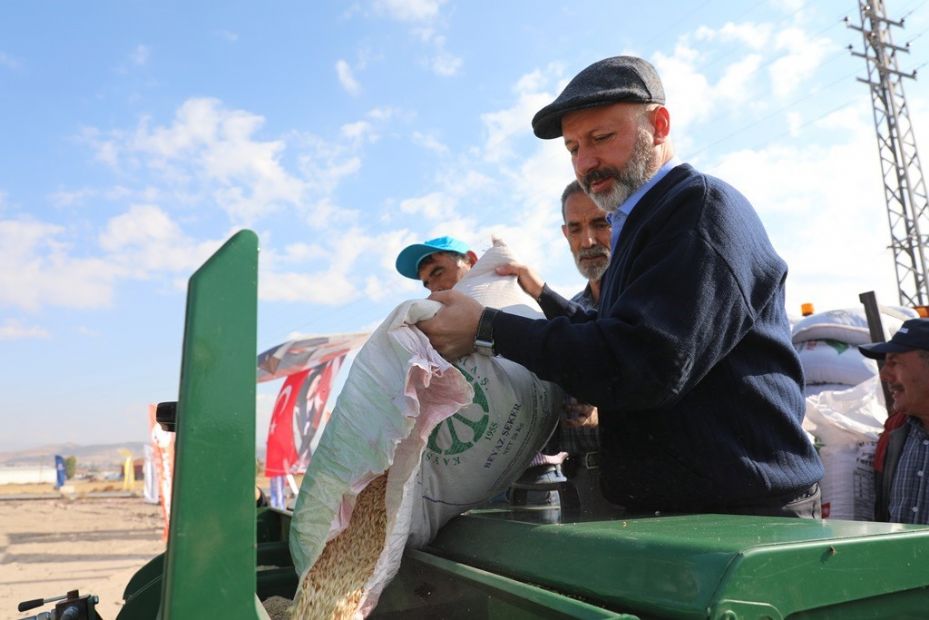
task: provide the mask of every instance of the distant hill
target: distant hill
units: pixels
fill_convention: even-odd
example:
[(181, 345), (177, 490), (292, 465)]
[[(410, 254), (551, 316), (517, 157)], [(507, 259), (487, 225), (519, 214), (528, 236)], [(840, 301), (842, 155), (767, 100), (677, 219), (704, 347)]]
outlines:
[(0, 465), (15, 466), (35, 465), (45, 463), (53, 463), (56, 453), (65, 457), (74, 456), (79, 467), (94, 465), (99, 466), (106, 466), (121, 465), (123, 458), (118, 450), (127, 449), (132, 453), (134, 458), (140, 458), (144, 456), (144, 442), (136, 442), (83, 445), (72, 443), (51, 444), (44, 446), (21, 450), (0, 452)]

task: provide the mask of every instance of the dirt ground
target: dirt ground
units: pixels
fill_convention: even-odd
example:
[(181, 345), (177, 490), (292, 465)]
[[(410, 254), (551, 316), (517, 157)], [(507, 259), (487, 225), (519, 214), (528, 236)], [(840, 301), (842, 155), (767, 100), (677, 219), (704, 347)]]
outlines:
[[(96, 594), (100, 600), (96, 610), (104, 620), (114, 619), (121, 607), (123, 589), (134, 572), (163, 549), (161, 508), (158, 504), (146, 504), (141, 497), (113, 498), (90, 498), (80, 495), (70, 501), (55, 493), (47, 493), (48, 499), (2, 499), (11, 496), (10, 490), (0, 491), (0, 618), (22, 618), (53, 609), (54, 604), (48, 604), (24, 613), (17, 612), (18, 603), (25, 600), (62, 595), (77, 588), (81, 594)], [(18, 484), (19, 493), (44, 493), (45, 489), (26, 489)], [(121, 490), (118, 482), (113, 491)]]

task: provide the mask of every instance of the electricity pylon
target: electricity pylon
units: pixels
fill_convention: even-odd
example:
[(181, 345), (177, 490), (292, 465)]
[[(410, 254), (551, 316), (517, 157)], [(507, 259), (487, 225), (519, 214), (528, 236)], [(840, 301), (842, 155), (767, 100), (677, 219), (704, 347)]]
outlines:
[(866, 59), (867, 77), (857, 79), (869, 86), (880, 158), (895, 267), (900, 304), (906, 306), (924, 306), (929, 304), (929, 290), (927, 286), (927, 260), (929, 236), (929, 203), (902, 81), (915, 78), (917, 72), (903, 73), (898, 69), (897, 52), (909, 53), (909, 45), (900, 46), (893, 43), (891, 27), (903, 27), (904, 22), (887, 19), (883, 0), (859, 0), (860, 26), (846, 22), (849, 27), (862, 33), (864, 52), (852, 51), (852, 55)]

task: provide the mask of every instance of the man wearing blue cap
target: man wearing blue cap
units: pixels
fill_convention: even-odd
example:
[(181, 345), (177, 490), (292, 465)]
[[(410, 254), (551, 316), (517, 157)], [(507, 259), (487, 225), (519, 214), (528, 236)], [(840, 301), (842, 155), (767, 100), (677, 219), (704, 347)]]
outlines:
[(396, 269), (403, 276), (421, 281), (426, 288), (432, 292), (450, 290), (477, 261), (477, 256), (464, 242), (449, 236), (443, 236), (417, 244), (412, 244), (401, 251), (396, 260)]
[(535, 292), (548, 320), (530, 320), (486, 307), (452, 290), (430, 296), (445, 305), (433, 319), (418, 324), (437, 350), (451, 360), (475, 350), (493, 352), (523, 365), (581, 400), (598, 407), (600, 440), (600, 484), (605, 498), (636, 513), (696, 512), (819, 517), (822, 464), (801, 425), (805, 409), (800, 362), (791, 343), (784, 298), (787, 265), (775, 252), (758, 217), (748, 200), (731, 186), (675, 159), (670, 139), (671, 122), (663, 87), (654, 67), (641, 58), (618, 56), (597, 62), (577, 74), (554, 101), (536, 114), (531, 125), (539, 139), (563, 138), (579, 183), (600, 208), (610, 214), (612, 259), (602, 279), (599, 310), (592, 314), (545, 288)]
[(887, 385), (893, 398), (893, 411), (879, 440), (875, 455), (876, 485), (875, 520), (901, 523), (929, 524), (929, 431), (929, 336), (929, 319), (912, 319), (905, 322), (889, 341), (858, 346), (861, 353), (870, 358), (884, 361), (879, 376)]

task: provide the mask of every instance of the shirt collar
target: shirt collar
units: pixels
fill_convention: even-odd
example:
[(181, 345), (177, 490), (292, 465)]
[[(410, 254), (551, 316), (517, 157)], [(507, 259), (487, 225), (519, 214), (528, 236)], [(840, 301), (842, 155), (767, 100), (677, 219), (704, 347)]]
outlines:
[(918, 436), (920, 435), (929, 438), (929, 433), (927, 433), (922, 423), (921, 419), (917, 418), (914, 416), (907, 416), (907, 422), (912, 432), (916, 432)]
[(665, 162), (647, 182), (641, 186), (622, 203), (608, 218), (612, 224), (614, 217), (625, 219), (632, 211), (644, 195), (659, 182), (675, 167), (683, 163), (676, 157), (672, 157), (669, 161)]

